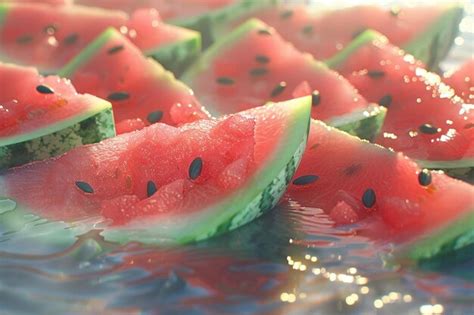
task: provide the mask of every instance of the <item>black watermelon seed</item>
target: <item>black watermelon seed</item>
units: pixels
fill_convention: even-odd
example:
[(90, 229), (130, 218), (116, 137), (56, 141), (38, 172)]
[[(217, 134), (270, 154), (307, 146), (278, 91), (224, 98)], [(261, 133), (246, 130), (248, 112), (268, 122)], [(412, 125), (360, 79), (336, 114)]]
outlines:
[(474, 123), (470, 122), (472, 123), (467, 123), (464, 127), (464, 129), (469, 129), (474, 127)]
[(272, 35), (271, 31), (268, 29), (262, 29), (258, 30), (258, 33), (259, 35), (270, 36)]
[(131, 96), (126, 92), (116, 92), (109, 94), (107, 97), (108, 100), (113, 101), (121, 101), (126, 100)]
[(287, 10), (283, 11), (280, 15), (280, 18), (285, 19), (289, 18), (293, 15), (293, 11), (291, 10)]
[(278, 83), (272, 91), (270, 96), (272, 97), (272, 98), (277, 96), (281, 94), (285, 89), (287, 85), (286, 82), (282, 81), (283, 82)]
[(124, 46), (122, 45), (117, 45), (113, 47), (112, 47), (109, 49), (108, 49), (107, 53), (110, 55), (114, 54), (124, 49)]
[(312, 25), (308, 25), (304, 27), (303, 26), (302, 33), (306, 35), (311, 35), (313, 32), (313, 27)]
[(425, 169), (423, 169), (418, 175), (418, 181), (421, 186), (428, 186), (431, 184), (432, 180), (431, 172), (429, 170)]
[(362, 197), (362, 201), (363, 205), (367, 208), (369, 208), (373, 207), (376, 201), (376, 197), (375, 192), (372, 188), (368, 188), (364, 193)]
[(390, 15), (394, 17), (398, 17), (400, 13), (401, 9), (398, 7), (392, 7), (390, 10)]
[(80, 181), (76, 181), (75, 184), (80, 190), (86, 193), (87, 193), (91, 194), (95, 192), (94, 191), (90, 184), (89, 184), (86, 182)]
[(234, 80), (228, 77), (220, 77), (216, 79), (216, 81), (218, 84), (225, 85), (230, 85), (234, 84)]
[(298, 177), (294, 180), (293, 181), (293, 185), (301, 186), (310, 184), (318, 180), (319, 178), (319, 176), (315, 175), (306, 175)]
[(362, 166), (361, 164), (353, 164), (343, 170), (344, 175), (349, 176), (351, 176), (355, 174), (361, 170)]
[(157, 189), (157, 188), (155, 184), (153, 181), (148, 181), (147, 184), (147, 197), (150, 197), (156, 193)]
[(189, 168), (188, 172), (190, 179), (194, 180), (200, 176), (202, 170), (203, 162), (201, 158), (199, 157), (193, 160), (190, 165)]
[(270, 62), (270, 58), (264, 55), (257, 55), (255, 59), (258, 63), (265, 64), (269, 63)]
[(33, 41), (33, 37), (30, 35), (23, 35), (25, 36), (18, 37), (16, 40), (17, 43), (21, 44), (25, 44), (29, 43)]
[(318, 90), (314, 90), (312, 93), (312, 106), (316, 106), (320, 104), (321, 100), (321, 96), (319, 91)]
[(64, 43), (67, 45), (71, 45), (77, 42), (79, 38), (79, 35), (76, 33), (74, 33), (69, 35), (64, 39)]
[(392, 96), (390, 94), (386, 94), (388, 95), (385, 95), (380, 99), (378, 103), (379, 105), (387, 108), (391, 105), (392, 101)]
[(424, 124), (419, 127), (419, 131), (425, 134), (430, 134), (432, 135), (438, 133), (438, 128), (432, 125), (427, 123), (428, 124)]
[(369, 70), (367, 73), (368, 76), (372, 78), (380, 78), (384, 76), (385, 74), (385, 72), (380, 70)]
[(147, 115), (147, 119), (151, 124), (159, 122), (162, 118), (163, 116), (163, 112), (159, 110), (152, 112)]
[(47, 26), (43, 29), (44, 33), (45, 33), (49, 35), (54, 35), (57, 30), (57, 26), (53, 24)]
[(352, 38), (354, 39), (356, 38), (367, 30), (367, 28), (362, 28), (356, 31), (352, 34)]
[(37, 92), (41, 93), (42, 94), (54, 94), (54, 90), (47, 86), (43, 85), (38, 85), (36, 88)]
[(265, 68), (255, 68), (251, 70), (250, 70), (249, 74), (252, 76), (260, 76), (264, 75), (268, 73), (268, 70)]

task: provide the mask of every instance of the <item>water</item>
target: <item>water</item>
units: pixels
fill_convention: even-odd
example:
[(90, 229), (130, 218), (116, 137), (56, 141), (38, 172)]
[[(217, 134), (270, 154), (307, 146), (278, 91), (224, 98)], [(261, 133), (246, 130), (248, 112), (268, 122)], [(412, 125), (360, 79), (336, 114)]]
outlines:
[[(380, 244), (356, 234), (366, 226), (352, 226), (335, 229), (320, 209), (300, 207), (297, 202), (289, 201), (284, 203), (263, 217), (244, 227), (221, 237), (179, 248), (162, 248), (132, 244), (121, 246), (103, 241), (98, 231), (89, 232), (78, 238), (54, 243), (45, 243), (40, 240), (57, 232), (61, 235), (65, 226), (59, 223), (49, 223), (32, 216), (27, 218), (28, 224), (9, 230), (0, 227), (0, 314), (224, 314), (474, 314), (474, 247), (469, 248), (455, 256), (425, 264), (421, 269), (386, 265), (391, 249), (390, 244)], [(449, 70), (474, 52), (474, 31), (471, 5), (470, 14), (464, 22), (464, 30), (450, 56), (442, 66)], [(0, 199), (0, 221), (5, 220), (15, 205)]]

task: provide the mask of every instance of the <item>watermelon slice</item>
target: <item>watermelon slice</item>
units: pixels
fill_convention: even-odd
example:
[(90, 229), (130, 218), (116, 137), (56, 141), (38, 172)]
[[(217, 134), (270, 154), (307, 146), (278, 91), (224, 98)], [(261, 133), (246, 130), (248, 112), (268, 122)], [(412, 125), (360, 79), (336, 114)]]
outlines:
[(455, 90), (456, 94), (460, 96), (467, 103), (474, 104), (474, 57), (468, 61), (464, 63), (461, 67), (454, 72), (445, 75), (445, 82)]
[[(457, 3), (445, 5), (436, 4), (427, 6), (385, 8), (371, 5), (355, 6), (349, 8), (312, 12), (304, 5), (285, 5), (271, 6), (252, 13), (251, 16), (258, 18), (275, 28), (285, 39), (293, 43), (299, 50), (311, 53), (316, 59), (325, 59), (332, 56), (344, 47), (360, 33), (367, 29), (374, 29), (386, 35), (392, 43), (405, 49), (424, 62), (430, 68), (436, 66), (447, 54), (458, 31), (458, 27), (463, 15), (463, 7)], [(230, 28), (244, 21), (247, 17), (236, 19), (230, 23)], [(220, 25), (217, 30), (222, 34), (227, 28)]]
[(163, 19), (170, 23), (197, 30), (201, 33), (202, 37), (203, 46), (208, 47), (214, 40), (214, 32), (223, 22), (231, 18), (234, 19), (241, 16), (248, 16), (249, 12), (253, 12), (260, 8), (265, 7), (276, 2), (276, 0), (175, 0), (171, 1), (167, 0), (143, 0), (139, 1), (133, 0), (76, 0), (77, 4), (101, 7), (109, 9), (118, 9), (128, 12), (132, 12), (140, 8), (153, 8), (158, 10)]
[[(135, 132), (124, 134), (97, 144), (77, 148), (58, 158), (14, 169), (0, 177), (0, 195), (4, 198), (0, 204), (14, 205), (16, 209), (10, 210), (11, 216), (2, 218), (2, 224), (7, 225), (12, 222), (16, 227), (27, 212), (49, 220), (71, 222), (71, 228), (63, 233), (74, 233), (75, 222), (84, 218), (97, 217), (104, 229), (102, 233), (107, 240), (126, 242), (134, 240), (147, 243), (176, 242), (181, 243), (203, 239), (238, 227), (252, 220), (273, 207), (285, 190), (298, 164), (306, 144), (310, 114), (311, 100), (307, 97), (253, 109), (217, 120), (203, 120), (178, 128), (162, 124), (156, 124)], [(89, 221), (88, 229), (97, 227)]]
[(35, 69), (0, 63), (0, 127), (0, 170), (61, 154), (79, 145), (98, 142), (115, 134), (112, 111), (110, 103), (90, 95), (78, 95), (70, 82), (55, 76), (41, 77)]
[(375, 142), (382, 145), (403, 152), (410, 157), (418, 160), (420, 164), (427, 168), (444, 169), (461, 169), (467, 173), (474, 165), (474, 112), (473, 105), (466, 104), (458, 97), (454, 95), (454, 90), (442, 83), (438, 75), (426, 71), (421, 63), (389, 43), (385, 37), (378, 33), (368, 30), (337, 56), (328, 61), (329, 65), (345, 76), (368, 100), (378, 102), (389, 109), (381, 132)]
[(92, 94), (108, 100), (113, 104), (117, 133), (119, 134), (139, 129), (156, 122), (161, 122), (175, 126), (181, 124), (209, 117), (190, 89), (177, 80), (157, 63), (144, 57), (139, 50), (116, 30), (111, 27), (101, 35), (58, 73), (71, 79), (78, 91)]
[[(474, 242), (474, 186), (451, 178), (439, 172), (431, 172), (421, 169), (417, 164), (400, 153), (395, 153), (380, 146), (369, 143), (327, 126), (320, 122), (312, 121), (307, 147), (301, 163), (287, 192), (287, 197), (298, 202), (302, 207), (317, 207), (327, 212), (336, 223), (341, 224), (353, 223), (369, 216), (380, 216), (386, 227), (379, 230), (381, 234), (373, 236), (413, 245), (423, 243), (424, 246), (412, 247), (409, 252), (409, 257), (416, 260), (439, 254), (443, 251), (456, 249)], [(376, 230), (371, 225), (370, 230)]]
[[(269, 101), (280, 101), (307, 94), (313, 94), (312, 116), (325, 121), (332, 125), (351, 130), (363, 137), (372, 137), (378, 130), (385, 114), (384, 110), (374, 104), (369, 104), (343, 77), (327, 68), (324, 64), (316, 61), (309, 55), (300, 53), (290, 44), (286, 42), (271, 28), (259, 20), (254, 19), (247, 22), (208, 49), (197, 62), (186, 71), (182, 78), (195, 92), (198, 97), (213, 115), (232, 113), (249, 108), (262, 105)], [(307, 91), (300, 85), (309, 86)]]
[(163, 23), (155, 10), (138, 10), (130, 17), (119, 11), (113, 11), (77, 6), (58, 6), (54, 7), (42, 4), (0, 4), (0, 59), (21, 64), (34, 65), (44, 72), (54, 72), (82, 50), (86, 45), (110, 26), (117, 28), (124, 34), (147, 55), (157, 59), (168, 69), (178, 71), (193, 59), (200, 52), (200, 36), (197, 32)]

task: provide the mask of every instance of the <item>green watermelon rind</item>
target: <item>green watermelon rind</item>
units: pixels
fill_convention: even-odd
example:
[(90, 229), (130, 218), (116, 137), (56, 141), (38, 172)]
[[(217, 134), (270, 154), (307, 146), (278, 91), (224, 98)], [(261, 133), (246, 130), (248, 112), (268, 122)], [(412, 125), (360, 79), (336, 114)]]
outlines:
[[(233, 230), (249, 222), (258, 217), (275, 206), (286, 189), (292, 178), (298, 166), (305, 149), (310, 124), (311, 106), (311, 101), (309, 97), (286, 101), (292, 109), (292, 118), (285, 130), (285, 136), (281, 140), (279, 145), (274, 151), (265, 166), (254, 175), (249, 183), (221, 202), (206, 209), (180, 215), (171, 215), (167, 218), (162, 216), (158, 225), (135, 229), (128, 227), (124, 229), (107, 229), (101, 233), (106, 240), (121, 243), (132, 241), (139, 241), (145, 243), (154, 243), (182, 244), (201, 240)], [(143, 222), (137, 223), (140, 227)]]
[(257, 1), (253, 0), (240, 0), (235, 3), (213, 11), (193, 17), (188, 18), (167, 20), (166, 22), (197, 31), (201, 33), (202, 39), (202, 44), (204, 48), (208, 47), (215, 41), (218, 36), (216, 33), (220, 28), (230, 21), (234, 20), (245, 14), (277, 3), (277, 0), (261, 0)]
[(57, 156), (66, 152), (77, 146), (100, 142), (101, 140), (115, 136), (115, 128), (111, 104), (108, 102), (90, 95), (84, 95), (83, 97), (88, 99), (90, 106), (87, 110), (71, 117), (27, 133), (16, 136), (6, 137), (0, 138), (0, 169), (4, 169), (51, 157)]
[[(291, 100), (292, 119), (287, 120), (288, 124), (285, 135), (265, 165), (257, 174), (253, 175), (249, 183), (221, 202), (209, 208), (176, 216), (160, 217), (158, 224), (154, 225), (149, 221), (136, 223), (139, 227), (131, 226), (124, 228), (106, 228), (106, 223), (100, 223), (101, 217), (90, 218), (86, 221), (74, 223), (48, 221), (35, 215), (28, 209), (18, 205), (13, 210), (5, 211), (11, 202), (5, 194), (5, 183), (0, 175), (0, 231), (20, 231), (21, 237), (35, 240), (39, 242), (63, 247), (71, 244), (76, 238), (92, 229), (99, 229), (105, 240), (113, 242), (123, 243), (134, 241), (145, 243), (165, 245), (172, 244), (182, 244), (197, 241), (235, 229), (242, 225), (247, 223), (271, 209), (279, 200), (293, 176), (299, 164), (305, 148), (310, 124), (311, 101), (309, 97)], [(37, 234), (29, 235), (28, 229), (33, 222), (41, 222), (41, 224), (50, 224), (51, 228)]]
[(339, 116), (325, 122), (328, 125), (344, 131), (349, 134), (353, 135), (366, 140), (373, 141), (380, 131), (384, 121), (387, 109), (376, 104), (371, 104), (368, 108), (360, 110), (341, 116)]
[(201, 52), (202, 45), (201, 34), (198, 32), (190, 30), (186, 30), (188, 34), (187, 36), (179, 41), (162, 46), (157, 49), (155, 49), (144, 51), (145, 55), (152, 58), (161, 64), (165, 68), (178, 76), (190, 65), (197, 59)]
[(443, 14), (433, 23), (428, 27), (427, 31), (423, 32), (411, 41), (402, 46), (402, 48), (420, 60), (426, 65), (427, 69), (436, 69), (440, 61), (444, 59), (448, 53), (457, 34), (458, 34), (459, 26), (464, 14), (464, 10), (462, 5), (458, 3), (447, 6)]
[(393, 252), (393, 259), (395, 262), (408, 263), (414, 262), (419, 263), (425, 260), (437, 257), (442, 257), (474, 243), (474, 207), (455, 220), (450, 222), (444, 226), (413, 241), (408, 242), (402, 245)]

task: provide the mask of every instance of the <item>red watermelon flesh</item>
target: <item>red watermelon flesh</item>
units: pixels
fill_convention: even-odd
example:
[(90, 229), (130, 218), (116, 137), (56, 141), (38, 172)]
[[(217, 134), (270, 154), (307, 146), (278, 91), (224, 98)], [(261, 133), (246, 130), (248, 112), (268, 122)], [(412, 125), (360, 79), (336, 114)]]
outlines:
[[(0, 86), (5, 88), (0, 89), (0, 137), (9, 137), (30, 132), (38, 128), (43, 127), (74, 116), (88, 110), (92, 101), (95, 99), (90, 96), (79, 95), (69, 81), (55, 76), (44, 77), (39, 75), (36, 69), (0, 63)], [(41, 93), (41, 87), (49, 89), (52, 93)]]
[[(163, 124), (155, 124), (142, 130), (117, 136), (97, 144), (79, 147), (59, 157), (13, 169), (0, 178), (0, 195), (15, 200), (20, 207), (48, 219), (69, 221), (91, 216), (101, 215), (106, 219), (112, 220), (114, 225), (121, 226), (135, 219), (150, 223), (147, 218), (158, 216), (160, 220), (154, 222), (169, 219), (168, 214), (177, 220), (170, 228), (183, 223), (182, 219), (191, 221), (194, 212), (198, 218), (206, 208), (213, 213), (211, 219), (194, 222), (195, 230), (188, 233), (199, 233), (200, 228), (208, 226), (213, 235), (217, 227), (210, 222), (223, 215), (222, 211), (232, 213), (244, 205), (238, 205), (252, 196), (260, 194), (267, 181), (272, 185), (276, 185), (274, 181), (276, 175), (284, 171), (284, 179), (294, 173), (288, 167), (289, 163), (297, 163), (300, 157), (294, 157), (305, 143), (307, 121), (309, 117), (309, 99), (305, 98), (254, 109), (217, 120), (203, 120), (177, 128)], [(231, 206), (209, 210), (210, 205), (220, 202), (230, 197)], [(273, 191), (269, 193), (276, 203), (279, 197)], [(272, 205), (264, 202), (260, 207)], [(269, 197), (268, 192), (262, 202)]]
[(472, 58), (466, 62), (457, 70), (453, 73), (448, 74), (445, 78), (444, 81), (455, 90), (456, 94), (460, 96), (466, 103), (474, 103), (474, 58)]
[(465, 104), (454, 92), (451, 88), (443, 83), (438, 75), (426, 71), (421, 63), (391, 44), (380, 34), (369, 31), (361, 35), (347, 51), (329, 61), (329, 65), (341, 73), (358, 89), (360, 93), (370, 101), (376, 102), (387, 107), (388, 111), (381, 131), (376, 142), (382, 145), (404, 153), (410, 157), (418, 160), (439, 161), (472, 160), (474, 156), (474, 128), (470, 127), (474, 121), (474, 111), (472, 105)]
[(113, 105), (117, 134), (140, 129), (153, 123), (161, 122), (175, 126), (184, 123), (210, 117), (193, 94), (192, 90), (181, 83), (154, 61), (144, 57), (139, 49), (112, 27), (102, 34), (59, 73), (71, 79), (78, 91), (92, 94), (109, 100)]
[[(377, 145), (372, 144), (327, 126), (320, 122), (312, 121), (307, 147), (301, 163), (285, 196), (296, 201), (303, 207), (315, 207), (323, 209), (338, 224), (353, 223), (372, 215), (380, 216), (388, 227), (381, 230), (379, 237), (413, 237), (438, 228), (460, 217), (474, 213), (474, 186), (451, 178), (439, 172), (432, 172), (420, 179), (422, 170), (417, 164), (400, 153), (396, 153)], [(370, 188), (374, 193), (374, 197), (370, 197)]]
[(116, 9), (128, 12), (132, 12), (140, 8), (154, 8), (159, 10), (160, 14), (165, 20), (172, 19), (177, 19), (194, 17), (236, 2), (236, 0), (175, 0), (171, 1), (167, 0), (92, 0), (76, 0), (75, 3), (77, 4), (100, 7), (108, 9)]
[(319, 99), (312, 109), (312, 116), (322, 120), (326, 120), (358, 110), (367, 108), (369, 104), (344, 78), (321, 63), (314, 60), (310, 55), (301, 53), (290, 44), (282, 39), (275, 30), (258, 20), (253, 19), (247, 22), (207, 50), (198, 62), (191, 67), (183, 77), (183, 81), (189, 84), (194, 90), (197, 96), (211, 113), (216, 115), (237, 112), (244, 109), (262, 105), (270, 101), (280, 101), (293, 98), (293, 92), (295, 88), (305, 81), (311, 86), (312, 91), (317, 90), (319, 94)]
[[(265, 8), (251, 15), (260, 19), (273, 27), (287, 40), (293, 43), (299, 50), (311, 53), (316, 59), (325, 59), (333, 56), (364, 30), (373, 29), (386, 35), (393, 44), (400, 46), (408, 46), (424, 33), (428, 33), (438, 22), (450, 20), (443, 15), (448, 13), (453, 7), (438, 5), (407, 7), (387, 9), (379, 6), (369, 5), (363, 5), (334, 10), (313, 12), (304, 5), (280, 5)], [(234, 22), (233, 25), (243, 22), (249, 16)], [(462, 15), (462, 9), (454, 8), (458, 15)], [(454, 23), (456, 30), (459, 18)]]
[(120, 11), (113, 11), (77, 6), (64, 6), (52, 7), (48, 5), (36, 4), (2, 4), (0, 8), (0, 13), (5, 13), (0, 28), (0, 59), (9, 60), (24, 64), (37, 66), (41, 71), (53, 72), (65, 64), (76, 55), (97, 36), (109, 27), (117, 28), (141, 49), (146, 52), (178, 41), (188, 36), (189, 31), (175, 26), (164, 24), (155, 10), (141, 10), (136, 12), (130, 17)]

